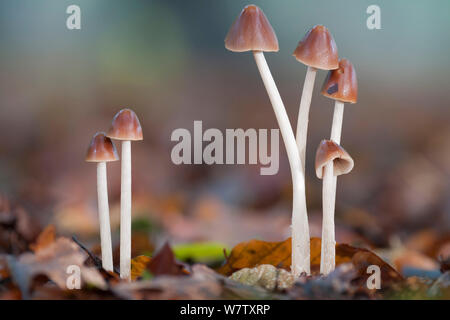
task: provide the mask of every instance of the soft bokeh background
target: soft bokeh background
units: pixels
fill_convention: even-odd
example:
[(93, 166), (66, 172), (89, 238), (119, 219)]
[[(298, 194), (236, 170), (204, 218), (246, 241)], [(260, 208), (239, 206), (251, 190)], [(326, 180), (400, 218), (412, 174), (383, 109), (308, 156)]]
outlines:
[[(174, 242), (217, 241), (230, 245), (252, 238), (279, 240), (288, 236), (291, 205), (291, 180), (285, 149), (280, 140), (280, 173), (274, 176), (259, 176), (259, 165), (172, 165), (170, 133), (177, 128), (193, 129), (193, 120), (203, 120), (203, 128), (278, 128), (274, 114), (251, 54), (228, 52), (222, 43), (230, 25), (248, 1), (196, 1), (43, 0), (9, 0), (0, 2), (0, 190), (14, 205), (25, 208), (42, 226), (53, 222), (61, 233), (74, 234), (98, 243), (95, 165), (83, 161), (90, 138), (96, 131), (107, 130), (114, 114), (124, 106), (133, 108), (141, 120), (145, 141), (132, 144), (133, 158), (134, 217), (148, 221), (154, 231), (152, 241), (159, 242), (167, 238)], [(434, 258), (449, 246), (450, 214), (450, 104), (448, 76), (450, 72), (450, 5), (448, 1), (375, 1), (381, 8), (382, 30), (368, 30), (366, 8), (375, 2), (366, 0), (269, 1), (255, 0), (268, 17), (279, 38), (280, 51), (266, 56), (294, 127), (306, 68), (292, 57), (293, 50), (308, 29), (315, 24), (325, 24), (336, 39), (340, 56), (350, 59), (356, 67), (359, 85), (359, 102), (345, 109), (342, 144), (355, 159), (354, 172), (339, 179), (336, 215), (338, 241), (382, 247), (406, 244)], [(315, 150), (320, 140), (329, 136), (334, 102), (321, 96), (318, 90), (327, 73), (319, 71), (311, 110), (307, 157), (308, 204), (312, 236), (320, 236), (321, 210), (321, 181), (316, 178), (313, 170)], [(117, 241), (120, 188), (120, 163), (108, 165), (111, 213)], [(82, 29), (73, 31), (66, 29), (66, 7), (71, 4), (80, 5), (82, 13)], [(418, 249), (425, 240), (431, 243), (426, 249)]]

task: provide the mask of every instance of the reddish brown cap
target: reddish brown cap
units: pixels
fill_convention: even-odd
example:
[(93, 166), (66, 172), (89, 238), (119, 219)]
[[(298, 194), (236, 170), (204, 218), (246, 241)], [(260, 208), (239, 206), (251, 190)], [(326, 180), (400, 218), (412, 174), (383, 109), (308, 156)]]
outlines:
[(352, 64), (349, 60), (343, 58), (339, 62), (339, 68), (335, 70), (329, 71), (322, 88), (321, 94), (332, 99), (348, 103), (357, 103), (357, 94), (358, 90), (356, 74), (355, 70)]
[(98, 132), (93, 137), (89, 146), (85, 159), (88, 162), (106, 162), (115, 161), (119, 159), (115, 146), (111, 140), (111, 139), (106, 136), (104, 132)]
[(114, 117), (112, 123), (107, 135), (112, 139), (121, 140), (127, 140), (132, 141), (143, 140), (143, 135), (141, 126), (139, 120), (133, 110), (127, 109), (121, 109)]
[(352, 169), (354, 165), (354, 161), (351, 157), (341, 146), (330, 140), (322, 140), (317, 150), (316, 155), (315, 163), (316, 175), (319, 179), (323, 179), (323, 168), (332, 160), (334, 167), (334, 175), (337, 176), (349, 173)]
[(297, 60), (308, 66), (324, 70), (332, 70), (338, 68), (338, 53), (336, 44), (332, 36), (326, 27), (318, 25), (310, 29), (299, 43), (293, 54)]
[(242, 11), (231, 27), (225, 39), (225, 47), (229, 50), (234, 52), (255, 51), (275, 52), (279, 50), (278, 41), (273, 29), (262, 10), (258, 7), (254, 5), (247, 5)]

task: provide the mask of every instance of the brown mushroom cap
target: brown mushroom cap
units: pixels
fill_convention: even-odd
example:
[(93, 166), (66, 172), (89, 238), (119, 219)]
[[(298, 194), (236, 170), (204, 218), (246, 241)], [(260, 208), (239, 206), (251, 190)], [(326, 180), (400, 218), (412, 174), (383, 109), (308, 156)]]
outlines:
[(326, 27), (318, 25), (310, 29), (299, 43), (296, 48), (293, 54), (298, 61), (308, 66), (324, 70), (332, 70), (338, 68), (338, 53), (336, 44), (332, 36)]
[(121, 109), (114, 117), (111, 126), (107, 134), (107, 136), (113, 139), (120, 140), (134, 141), (143, 140), (143, 135), (141, 126), (139, 120), (133, 110), (127, 109)]
[(273, 29), (262, 10), (258, 7), (254, 5), (247, 5), (242, 11), (231, 27), (225, 39), (225, 47), (229, 50), (235, 52), (256, 51), (275, 52), (279, 50), (278, 41)]
[(334, 176), (338, 176), (340, 175), (349, 173), (352, 169), (354, 165), (354, 161), (351, 157), (341, 146), (330, 140), (322, 140), (317, 150), (316, 155), (315, 163), (316, 175), (319, 179), (323, 179), (323, 170), (326, 165), (331, 161), (333, 161), (334, 167)]
[(85, 159), (88, 162), (104, 162), (117, 161), (119, 158), (115, 146), (111, 140), (111, 139), (106, 136), (104, 132), (97, 132), (93, 137), (89, 146)]
[(358, 90), (356, 74), (355, 70), (351, 62), (344, 58), (339, 61), (339, 68), (335, 70), (329, 71), (322, 88), (321, 94), (325, 96), (332, 99), (347, 103), (357, 103), (357, 94)]

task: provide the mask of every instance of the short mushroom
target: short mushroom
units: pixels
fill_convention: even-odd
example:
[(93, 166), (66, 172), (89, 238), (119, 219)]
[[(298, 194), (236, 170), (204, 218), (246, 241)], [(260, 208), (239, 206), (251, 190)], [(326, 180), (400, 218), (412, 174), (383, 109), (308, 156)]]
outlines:
[(113, 271), (113, 261), (111, 236), (109, 210), (107, 181), (107, 173), (106, 162), (116, 161), (119, 159), (114, 145), (110, 138), (106, 137), (105, 133), (101, 132), (97, 132), (93, 137), (89, 146), (85, 160), (88, 162), (97, 162), (97, 190), (101, 245), (102, 266), (107, 271)]
[(323, 188), (322, 192), (323, 210), (322, 233), (321, 248), (321, 256), (320, 273), (326, 275), (335, 269), (335, 230), (334, 221), (335, 199), (335, 194), (333, 188), (333, 178), (339, 175), (350, 173), (354, 165), (353, 159), (350, 156), (341, 146), (330, 140), (322, 140), (317, 149), (315, 163), (316, 174), (319, 179), (323, 179)]
[(273, 29), (263, 12), (260, 8), (254, 5), (248, 5), (242, 11), (231, 27), (225, 39), (225, 46), (229, 51), (238, 52), (252, 51), (258, 68), (275, 113), (286, 148), (291, 170), (293, 185), (292, 241), (292, 272), (295, 276), (299, 276), (303, 273), (310, 274), (310, 244), (308, 220), (307, 216), (304, 175), (301, 169), (302, 167), (294, 134), (287, 114), (283, 103), (264, 56), (263, 52), (275, 52), (279, 50), (277, 38)]
[(310, 105), (314, 86), (317, 69), (326, 70), (338, 69), (338, 53), (336, 44), (332, 36), (326, 27), (318, 25), (310, 29), (299, 43), (294, 51), (293, 56), (300, 62), (308, 66), (301, 97), (298, 117), (296, 137), (300, 155), (303, 166), (303, 172), (305, 172), (305, 165), (307, 137)]
[(131, 280), (131, 204), (132, 200), (131, 181), (131, 141), (136, 141), (143, 140), (143, 135), (141, 126), (139, 120), (134, 112), (129, 109), (122, 109), (114, 116), (111, 127), (107, 134), (110, 138), (122, 141), (121, 172), (121, 193), (120, 216), (120, 276), (122, 279)]

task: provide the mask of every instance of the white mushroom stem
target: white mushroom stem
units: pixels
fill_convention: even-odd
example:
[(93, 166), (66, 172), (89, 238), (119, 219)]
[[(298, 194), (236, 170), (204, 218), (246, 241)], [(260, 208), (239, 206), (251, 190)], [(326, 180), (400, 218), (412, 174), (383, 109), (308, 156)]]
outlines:
[(342, 128), (343, 119), (344, 107), (344, 103), (336, 100), (335, 103), (331, 133), (331, 137), (330, 139), (338, 144), (340, 144)]
[[(323, 185), (323, 211), (322, 234), (322, 242), (321, 261), (320, 272), (325, 275), (326, 275), (335, 269), (335, 226), (334, 222), (336, 194), (337, 190), (337, 176), (334, 176), (333, 171), (333, 163), (331, 162), (325, 167), (325, 171), (328, 166), (332, 168), (327, 171), (329, 177), (326, 176), (324, 170)], [(330, 139), (340, 145), (344, 109), (344, 103), (336, 100), (335, 105), (332, 124), (331, 137)]]
[(321, 255), (320, 274), (327, 275), (335, 269), (335, 236), (334, 213), (335, 206), (333, 186), (333, 179), (335, 179), (333, 172), (333, 163), (331, 160), (323, 169), (323, 188), (322, 192), (323, 206), (322, 237), (321, 244)]
[(300, 155), (300, 159), (302, 164), (303, 173), (305, 176), (305, 164), (306, 152), (307, 136), (309, 117), (309, 113), (313, 91), (317, 70), (312, 67), (308, 67), (303, 88), (300, 104), (298, 118), (296, 135), (296, 139)]
[(113, 259), (112, 252), (111, 233), (110, 228), (109, 207), (108, 200), (107, 179), (107, 175), (106, 162), (97, 162), (97, 183), (98, 205), (99, 217), (100, 231), (101, 245), (102, 267), (107, 271), (113, 271)]
[(121, 171), (121, 193), (120, 216), (120, 276), (122, 279), (131, 280), (131, 141), (122, 141)]
[(297, 277), (303, 273), (310, 274), (310, 244), (308, 220), (307, 213), (305, 191), (305, 181), (295, 137), (287, 114), (283, 103), (264, 56), (263, 52), (258, 51), (254, 51), (254, 57), (275, 113), (284, 142), (289, 160), (293, 184), (293, 207), (291, 231), (292, 233), (292, 264), (291, 269), (294, 276)]

